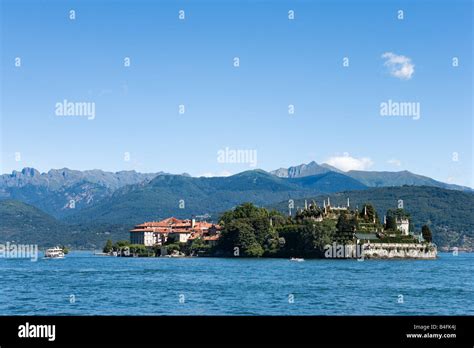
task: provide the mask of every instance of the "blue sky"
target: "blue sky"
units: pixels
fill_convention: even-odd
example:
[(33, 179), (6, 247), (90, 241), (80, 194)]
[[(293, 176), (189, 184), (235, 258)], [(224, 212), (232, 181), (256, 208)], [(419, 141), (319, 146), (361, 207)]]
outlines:
[[(217, 152), (224, 149), (257, 151), (257, 167), (268, 170), (314, 161), (332, 163), (344, 169), (387, 170), (407, 170), (443, 181), (473, 186), (472, 104), (472, 5), (469, 1), (169, 1), (47, 1), (2, 0), (1, 66), (2, 80), (1, 135), (2, 173), (29, 166), (44, 171), (54, 168), (154, 171), (200, 175), (225, 175), (253, 168), (247, 163), (219, 163)], [(389, 100), (400, 102), (415, 102), (420, 104), (420, 119), (380, 116), (380, 104)], [(65, 99), (71, 102), (94, 102), (96, 110), (95, 118), (56, 116), (55, 105)], [(388, 52), (406, 59), (415, 71), (408, 77), (393, 76), (382, 55)], [(76, 20), (69, 20), (69, 10), (76, 10)], [(295, 10), (295, 20), (288, 20), (288, 10)], [(240, 57), (240, 67), (233, 67), (233, 57)], [(452, 57), (459, 57), (459, 67), (452, 67)], [(124, 57), (130, 57), (131, 67), (124, 67)], [(178, 18), (179, 10), (185, 10), (185, 21)], [(404, 10), (404, 20), (397, 19), (398, 10)], [(288, 114), (289, 104), (295, 105), (295, 114)], [(21, 57), (21, 67), (15, 67), (15, 57)], [(349, 57), (349, 67), (343, 67), (343, 57)], [(185, 105), (185, 114), (179, 114), (179, 104)], [(21, 161), (16, 160), (15, 153), (20, 153)]]

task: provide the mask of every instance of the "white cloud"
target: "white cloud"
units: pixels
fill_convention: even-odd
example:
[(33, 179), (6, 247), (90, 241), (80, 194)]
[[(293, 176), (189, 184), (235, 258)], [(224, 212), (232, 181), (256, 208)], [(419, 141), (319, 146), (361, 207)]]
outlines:
[(334, 156), (328, 159), (326, 163), (339, 169), (343, 171), (356, 170), (366, 170), (372, 166), (373, 164), (372, 160), (368, 157), (358, 158), (351, 157), (347, 152), (342, 156)]
[(397, 159), (393, 159), (395, 158), (388, 160), (387, 163), (395, 166), (400, 167), (401, 165), (401, 161)]
[(382, 58), (386, 59), (384, 65), (388, 67), (391, 75), (398, 78), (403, 80), (407, 80), (411, 79), (415, 71), (414, 68), (415, 67), (410, 58), (402, 55), (398, 55), (391, 52), (387, 52), (382, 54)]
[(226, 170), (217, 173), (209, 172), (207, 172), (202, 174), (197, 177), (225, 177), (230, 176), (233, 174), (228, 171), (224, 171)]

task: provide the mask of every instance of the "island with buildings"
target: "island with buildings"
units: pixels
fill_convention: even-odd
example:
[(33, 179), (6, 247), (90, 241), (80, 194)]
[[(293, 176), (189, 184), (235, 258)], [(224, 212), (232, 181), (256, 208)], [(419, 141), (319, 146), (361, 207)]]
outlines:
[(250, 203), (245, 203), (229, 211), (223, 213), (218, 222), (213, 223), (197, 218), (181, 219), (171, 217), (158, 221), (145, 222), (130, 229), (130, 241), (107, 242), (104, 253), (117, 256), (188, 257), (193, 256), (228, 257), (328, 258), (333, 259), (435, 259), (437, 255), (436, 245), (432, 243), (432, 235), (428, 226), (423, 226), (420, 232), (413, 231), (409, 213), (401, 208), (388, 210), (381, 221), (375, 208), (368, 202), (361, 207), (351, 208), (349, 198), (345, 206), (332, 206), (329, 198), (320, 206), (314, 200), (310, 203), (304, 201), (304, 207), (298, 208), (294, 214), (285, 215), (277, 211), (255, 206)]

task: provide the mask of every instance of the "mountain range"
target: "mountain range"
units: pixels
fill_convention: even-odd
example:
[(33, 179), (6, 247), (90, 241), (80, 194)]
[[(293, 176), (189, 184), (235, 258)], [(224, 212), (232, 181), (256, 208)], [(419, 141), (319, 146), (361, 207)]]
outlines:
[[(104, 200), (116, 197), (135, 188), (150, 184), (155, 187), (157, 183), (178, 182), (200, 185), (216, 185), (221, 188), (223, 181), (233, 187), (243, 183), (241, 174), (234, 175), (226, 178), (193, 178), (186, 174), (174, 175), (162, 172), (152, 173), (139, 173), (135, 171), (121, 171), (113, 173), (100, 170), (90, 170), (82, 171), (67, 169), (53, 169), (43, 174), (33, 168), (25, 168), (21, 171), (14, 171), (10, 174), (0, 175), (0, 200), (11, 199), (30, 204), (58, 218), (74, 215), (80, 210), (91, 207)], [(327, 164), (318, 164), (314, 162), (287, 168), (282, 168), (269, 172), (272, 176), (264, 177), (268, 182), (279, 187), (277, 191), (281, 195), (284, 190), (288, 193), (302, 190), (314, 193), (336, 192), (343, 190), (363, 189), (373, 187), (385, 187), (409, 185), (416, 186), (428, 186), (465, 191), (473, 191), (467, 187), (440, 182), (433, 179), (406, 171), (392, 172), (362, 171), (353, 171), (343, 172)], [(151, 184), (156, 177), (164, 177), (163, 181), (158, 180)], [(272, 197), (262, 196), (265, 201)], [(257, 170), (261, 176), (264, 171)], [(235, 193), (244, 198), (243, 194)], [(185, 196), (184, 192), (180, 195)]]
[(259, 205), (263, 205), (291, 198), (298, 198), (313, 194), (317, 194), (347, 190), (364, 190), (366, 186), (355, 180), (333, 172), (308, 177), (287, 179), (277, 177), (261, 170), (253, 170), (227, 177), (197, 178), (174, 175), (161, 175), (156, 177), (148, 183), (127, 186), (117, 190), (113, 195), (104, 199), (96, 204), (78, 211), (74, 214), (67, 216), (66, 221), (73, 223), (83, 223), (90, 220), (100, 223), (138, 223), (145, 220), (164, 218), (173, 215), (184, 218), (193, 215), (201, 215), (208, 214), (214, 216), (218, 213), (231, 208), (243, 202), (251, 201)]
[(117, 189), (129, 185), (146, 182), (163, 173), (144, 174), (133, 171), (122, 171), (114, 173), (97, 170), (78, 171), (65, 168), (61, 169), (53, 169), (43, 174), (33, 168), (25, 168), (21, 171), (14, 171), (10, 174), (4, 174), (0, 176), (0, 199), (12, 199), (30, 204), (56, 217), (62, 217), (83, 208), (92, 205), (106, 197), (111, 196)]
[[(99, 247), (105, 239), (127, 238), (129, 228), (138, 223), (172, 216), (187, 218), (193, 215), (210, 215), (212, 220), (216, 221), (220, 213), (244, 202), (252, 202), (260, 206), (277, 207), (290, 199), (297, 201), (307, 198), (331, 195), (335, 197), (342, 192), (350, 192), (351, 200), (377, 201), (376, 207), (394, 207), (400, 197), (409, 194), (411, 200), (409, 212), (416, 211), (421, 223), (432, 223), (439, 233), (437, 240), (447, 244), (462, 244), (465, 236), (468, 244), (472, 233), (472, 210), (474, 195), (470, 188), (442, 183), (433, 179), (408, 172), (371, 172), (357, 171), (343, 172), (328, 165), (312, 162), (305, 165), (279, 169), (270, 173), (262, 170), (253, 170), (226, 177), (192, 177), (186, 174), (174, 175), (162, 172), (142, 174), (134, 171), (106, 172), (100, 170), (80, 171), (67, 169), (51, 170), (45, 174), (29, 168), (0, 176), (0, 241), (15, 240), (34, 241), (39, 244), (68, 244), (81, 247)], [(431, 209), (431, 205), (443, 206), (442, 199), (447, 199), (458, 213), (444, 214), (442, 218), (437, 218), (439, 211)], [(448, 232), (458, 237), (447, 238)]]
[(440, 182), (425, 176), (412, 173), (408, 171), (389, 172), (387, 171), (361, 171), (353, 170), (345, 172), (327, 164), (319, 164), (313, 161), (307, 164), (303, 164), (287, 168), (281, 168), (270, 172), (270, 173), (282, 178), (297, 178), (330, 172), (337, 172), (354, 179), (369, 187), (384, 187), (408, 185), (419, 186), (428, 186), (437, 187), (455, 190), (468, 191), (473, 191), (468, 187)]

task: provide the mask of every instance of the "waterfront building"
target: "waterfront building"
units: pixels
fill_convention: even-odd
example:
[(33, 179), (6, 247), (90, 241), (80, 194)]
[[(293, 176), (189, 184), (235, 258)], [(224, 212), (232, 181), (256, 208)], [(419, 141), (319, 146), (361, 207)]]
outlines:
[(397, 218), (396, 221), (396, 225), (398, 230), (404, 235), (409, 235), (409, 220), (406, 218)]
[(172, 217), (159, 221), (146, 222), (135, 226), (130, 232), (130, 240), (132, 244), (141, 244), (147, 246), (159, 246), (168, 241), (185, 243), (190, 240), (202, 237), (213, 237), (213, 239), (217, 240), (219, 236), (220, 226), (203, 221), (196, 222), (196, 219), (187, 219), (183, 220)]

